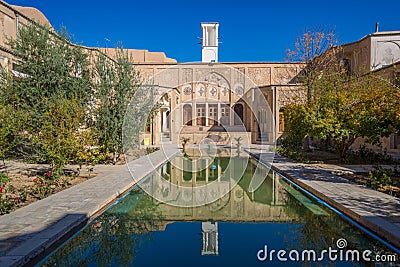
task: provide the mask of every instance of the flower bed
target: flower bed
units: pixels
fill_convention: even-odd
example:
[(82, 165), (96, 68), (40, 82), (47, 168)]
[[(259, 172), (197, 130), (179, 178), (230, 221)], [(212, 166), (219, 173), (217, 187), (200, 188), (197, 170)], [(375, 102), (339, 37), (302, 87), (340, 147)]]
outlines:
[(66, 169), (63, 174), (58, 176), (53, 173), (52, 169), (42, 165), (21, 165), (20, 163), (8, 162), (6, 166), (9, 168), (3, 166), (2, 173), (0, 173), (0, 215), (9, 213), (18, 208), (29, 204), (72, 186), (93, 177), (92, 170), (80, 173), (79, 172)]

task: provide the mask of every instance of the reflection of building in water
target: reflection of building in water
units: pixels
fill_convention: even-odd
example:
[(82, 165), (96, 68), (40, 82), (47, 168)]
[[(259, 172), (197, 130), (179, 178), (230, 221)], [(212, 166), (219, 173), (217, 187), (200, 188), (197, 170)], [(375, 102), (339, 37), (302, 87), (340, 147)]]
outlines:
[(202, 222), (202, 235), (203, 245), (201, 253), (201, 255), (218, 255), (218, 223), (216, 222), (212, 222), (208, 221), (206, 222)]
[[(250, 183), (251, 177), (245, 177), (235, 186), (232, 182), (230, 191), (217, 200), (209, 204), (199, 207), (178, 207), (169, 205), (161, 202), (158, 207), (166, 220), (179, 221), (177, 220), (200, 221), (280, 221), (285, 222), (292, 221), (297, 219), (296, 212), (291, 212), (287, 213), (289, 208), (286, 203), (289, 197), (288, 193), (282, 185), (281, 177), (274, 173), (270, 173), (257, 191), (251, 193), (248, 190)], [(184, 172), (171, 165), (171, 176), (169, 178), (172, 184), (179, 184), (183, 186), (196, 186), (211, 182), (222, 183), (221, 186), (225, 185), (223, 181), (214, 180), (211, 170), (204, 171), (204, 176), (193, 175), (190, 180), (186, 177)], [(205, 197), (200, 194), (200, 190), (194, 194), (187, 197), (189, 202), (196, 198), (199, 200)], [(219, 158), (219, 168), (224, 165), (223, 159)], [(248, 171), (256, 167), (250, 164)], [(256, 172), (256, 175), (266, 175), (266, 173), (261, 174)]]

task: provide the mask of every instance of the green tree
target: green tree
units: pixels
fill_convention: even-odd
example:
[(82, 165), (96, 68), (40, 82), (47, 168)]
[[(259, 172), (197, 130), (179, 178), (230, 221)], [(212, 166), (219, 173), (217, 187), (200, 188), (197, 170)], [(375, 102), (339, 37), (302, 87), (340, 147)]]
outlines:
[(343, 161), (350, 147), (358, 137), (365, 137), (367, 142), (379, 145), (381, 137), (388, 136), (395, 131), (399, 123), (400, 95), (397, 89), (390, 83), (382, 79), (371, 73), (360, 77), (356, 76), (349, 76), (345, 73), (340, 71), (335, 73), (330, 73), (328, 77), (325, 72), (317, 81), (318, 93), (312, 103), (313, 108), (311, 119), (311, 127), (310, 131), (312, 135), (320, 138), (332, 140), (339, 159)]
[(312, 127), (310, 117), (312, 114), (312, 110), (309, 105), (292, 103), (286, 106), (284, 110), (285, 124), (285, 137), (282, 141), (282, 148), (284, 149), (284, 153), (293, 158), (300, 159), (303, 157), (302, 145), (304, 137), (309, 134)]
[(285, 144), (290, 151), (300, 151), (302, 142), (305, 135), (331, 141), (340, 161), (344, 161), (348, 150), (357, 138), (362, 137), (369, 143), (379, 145), (381, 137), (388, 136), (397, 130), (399, 125), (400, 95), (399, 90), (390, 83), (372, 74), (361, 76), (350, 76), (346, 73), (341, 71), (333, 72), (323, 71), (314, 83), (315, 89), (312, 100), (304, 104), (289, 105), (285, 109), (285, 119), (287, 123), (287, 139)]
[[(19, 110), (14, 108), (11, 104), (1, 104), (0, 107), (0, 157), (3, 161), (3, 164), (5, 158), (20, 141), (19, 137), (19, 133), (23, 130), (22, 126), (26, 120), (24, 113)], [(5, 100), (0, 97), (4, 101)]]
[(95, 122), (97, 135), (99, 139), (99, 144), (106, 154), (113, 153), (113, 163), (114, 165), (123, 152), (122, 141), (122, 127), (127, 107), (137, 89), (140, 85), (140, 78), (139, 73), (134, 69), (133, 60), (126, 51), (121, 46), (116, 49), (115, 59), (111, 60), (106, 54), (100, 53), (95, 61), (94, 68), (94, 75), (97, 79), (96, 88), (96, 98), (98, 102), (98, 106), (96, 110), (96, 118)]
[(340, 160), (344, 160), (349, 149), (356, 139), (360, 137), (365, 137), (367, 142), (379, 145), (381, 137), (387, 136), (399, 129), (400, 107), (400, 98), (399, 89), (392, 84), (373, 73), (369, 73), (361, 76), (356, 74), (349, 74), (345, 68), (340, 63), (341, 47), (333, 47), (335, 38), (333, 32), (324, 33), (324, 31), (312, 32), (308, 31), (302, 36), (298, 38), (295, 51), (288, 51), (288, 58), (302, 60), (305, 64), (305, 68), (298, 76), (307, 93), (304, 97), (307, 100), (286, 106), (284, 112), (286, 138), (282, 144), (288, 151), (301, 152), (302, 142), (306, 135), (331, 141)]
[(26, 119), (21, 126), (23, 130), (18, 133), (22, 139), (28, 141), (23, 145), (29, 147), (28, 152), (32, 158), (52, 164), (59, 169), (69, 161), (75, 158), (77, 150), (83, 149), (84, 144), (77, 142), (77, 136), (85, 129), (87, 117), (87, 111), (92, 95), (92, 88), (89, 65), (88, 55), (82, 47), (72, 44), (71, 38), (63, 28), (58, 35), (51, 29), (32, 23), (19, 29), (19, 34), (17, 39), (9, 41), (12, 53), (16, 55), (20, 62), (13, 67), (20, 73), (17, 78), (3, 72), (3, 82), (0, 88), (1, 95), (5, 105), (11, 105), (13, 109), (22, 112)]

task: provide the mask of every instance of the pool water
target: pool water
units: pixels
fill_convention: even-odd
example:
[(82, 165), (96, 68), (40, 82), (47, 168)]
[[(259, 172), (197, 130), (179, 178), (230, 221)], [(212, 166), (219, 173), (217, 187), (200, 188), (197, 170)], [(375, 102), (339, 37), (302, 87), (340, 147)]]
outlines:
[[(191, 184), (218, 181), (219, 174), (227, 168), (229, 161), (236, 165), (245, 166), (245, 171), (237, 184), (233, 184), (230, 192), (212, 203), (197, 207), (180, 207), (159, 202), (138, 188), (132, 191), (39, 264), (45, 266), (267, 266), (305, 266), (374, 266), (373, 263), (360, 260), (349, 261), (343, 260), (329, 261), (328, 257), (322, 258), (320, 262), (308, 261), (280, 261), (275, 255), (261, 262), (257, 254), (263, 256), (266, 245), (269, 250), (301, 251), (306, 250), (314, 250), (319, 252), (330, 247), (338, 250), (336, 241), (342, 238), (348, 243), (343, 250), (371, 250), (373, 254), (396, 254), (391, 248), (368, 235), (342, 217), (307, 195), (278, 174), (264, 167), (257, 168), (257, 162), (249, 157), (239, 155), (234, 159), (221, 155), (206, 163), (207, 171), (188, 172), (175, 167), (173, 163), (168, 163), (157, 170), (157, 174), (168, 180)], [(256, 191), (248, 190), (254, 173), (266, 177)], [(191, 161), (196, 157), (184, 156), (173, 160)], [(148, 177), (147, 182), (151, 182), (155, 175)], [(381, 266), (390, 265), (386, 263)]]

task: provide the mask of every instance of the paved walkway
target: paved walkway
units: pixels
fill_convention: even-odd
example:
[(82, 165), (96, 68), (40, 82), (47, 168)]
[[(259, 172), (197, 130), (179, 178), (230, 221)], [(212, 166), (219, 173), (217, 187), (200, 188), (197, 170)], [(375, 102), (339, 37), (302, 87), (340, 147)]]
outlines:
[[(22, 265), (52, 246), (61, 238), (80, 226), (84, 225), (90, 218), (132, 187), (135, 183), (126, 165), (101, 167), (96, 177), (41, 200), (19, 209), (9, 214), (0, 217), (0, 266), (18, 266)], [(164, 149), (133, 161), (128, 165), (136, 181), (147, 176), (157, 167), (161, 165), (181, 151), (175, 145), (165, 145)]]
[[(305, 189), (331, 205), (365, 227), (371, 230), (380, 236), (385, 240), (400, 248), (400, 199), (351, 182), (335, 174), (342, 172), (353, 172), (362, 171), (363, 168), (356, 166), (340, 166), (328, 164), (305, 164), (293, 162), (284, 157), (276, 156), (272, 168), (279, 172)], [(257, 147), (253, 146), (247, 151), (265, 162), (271, 162), (272, 153), (265, 152), (261, 153)]]

